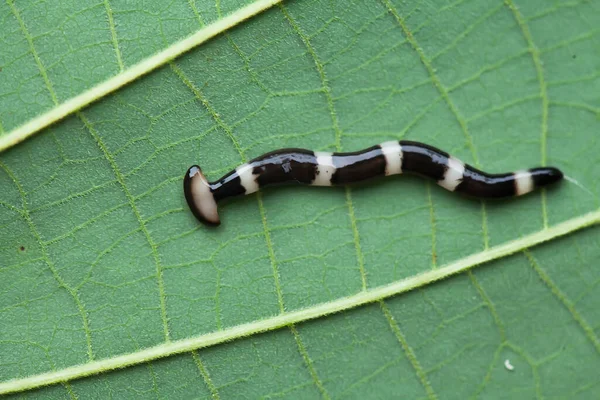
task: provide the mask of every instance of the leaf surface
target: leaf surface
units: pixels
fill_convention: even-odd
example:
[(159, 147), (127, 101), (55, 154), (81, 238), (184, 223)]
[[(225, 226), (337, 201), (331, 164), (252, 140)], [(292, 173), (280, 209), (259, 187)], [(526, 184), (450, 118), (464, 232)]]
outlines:
[[(600, 47), (600, 11), (596, 2), (500, 2), (482, 0), (418, 3), (399, 1), (320, 2), (291, 1), (262, 13), (0, 154), (0, 382), (65, 369), (248, 324), (271, 317), (317, 307), (439, 269), (513, 240), (549, 230), (599, 209)], [(407, 398), (524, 397), (595, 397), (600, 346), (596, 259), (600, 256), (597, 227), (497, 260), (482, 268), (436, 283), (402, 295), (270, 332), (182, 354), (34, 391), (24, 395), (55, 397), (264, 397), (385, 398), (405, 392)], [(76, 2), (66, 6), (8, 1), (0, 5), (0, 38), (7, 49), (0, 54), (0, 119), (4, 134), (86, 90), (242, 6), (236, 2)], [(230, 202), (221, 208), (223, 227), (213, 230), (198, 225), (184, 203), (181, 176), (195, 162), (213, 179), (247, 160), (280, 147), (302, 147), (317, 150), (352, 151), (397, 138), (431, 143), (484, 170), (500, 172), (543, 165), (557, 165), (582, 186), (567, 182), (554, 189), (506, 202), (481, 202), (463, 198), (413, 176), (394, 177), (350, 188), (278, 188)]]

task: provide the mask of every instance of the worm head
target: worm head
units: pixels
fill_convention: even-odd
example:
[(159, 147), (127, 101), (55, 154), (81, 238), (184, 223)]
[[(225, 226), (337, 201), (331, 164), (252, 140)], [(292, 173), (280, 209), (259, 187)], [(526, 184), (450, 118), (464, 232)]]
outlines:
[(184, 192), (187, 203), (195, 216), (198, 220), (208, 225), (220, 226), (220, 219), (218, 213), (217, 204), (214, 197), (209, 183), (202, 172), (199, 166), (195, 165), (188, 169), (184, 178)]

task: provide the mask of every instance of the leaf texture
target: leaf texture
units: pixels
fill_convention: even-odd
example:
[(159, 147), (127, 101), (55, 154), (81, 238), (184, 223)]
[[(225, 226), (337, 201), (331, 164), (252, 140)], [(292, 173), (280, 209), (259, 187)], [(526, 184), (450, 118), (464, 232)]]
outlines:
[[(0, 382), (105, 359), (319, 305), (431, 271), (494, 247), (599, 210), (600, 44), (600, 10), (596, 2), (475, 0), (454, 2), (360, 1), (349, 2), (297, 0), (273, 7), (0, 154)], [(596, 376), (600, 347), (596, 258), (600, 255), (597, 227), (494, 261), (489, 265), (390, 299), (247, 338), (25, 393), (21, 396), (67, 397), (360, 398), (387, 398), (403, 393), (407, 398), (542, 397), (592, 398), (600, 392)], [(77, 2), (61, 5), (10, 1), (0, 4), (0, 113), (2, 135), (250, 2)], [(281, 188), (246, 197), (222, 206), (223, 227), (213, 230), (197, 225), (182, 197), (181, 178), (187, 167), (197, 162), (211, 179), (266, 151), (282, 147), (303, 147), (317, 150), (352, 151), (394, 138), (417, 140), (436, 145), (478, 168), (496, 172), (554, 164), (578, 181), (512, 201), (484, 203), (462, 198), (415, 177), (400, 176), (349, 188)]]

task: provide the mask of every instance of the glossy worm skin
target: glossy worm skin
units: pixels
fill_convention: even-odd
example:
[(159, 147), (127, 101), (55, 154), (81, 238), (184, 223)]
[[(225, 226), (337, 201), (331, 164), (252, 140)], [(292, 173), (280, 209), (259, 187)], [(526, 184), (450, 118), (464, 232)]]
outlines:
[(220, 225), (217, 203), (227, 198), (254, 193), (264, 186), (287, 183), (297, 183), (316, 186), (346, 185), (376, 177), (406, 173), (411, 173), (435, 180), (437, 184), (450, 191), (456, 191), (472, 197), (487, 199), (503, 198), (523, 195), (541, 187), (560, 181), (563, 177), (562, 171), (552, 167), (544, 167), (499, 174), (489, 174), (464, 163), (445, 152), (426, 144), (410, 141), (389, 141), (360, 151), (345, 153), (315, 152), (309, 150), (293, 148), (277, 150), (263, 155), (243, 164), (216, 181), (210, 183), (204, 176), (199, 166), (195, 165), (188, 169), (183, 182), (185, 198), (192, 212), (200, 222), (210, 225)]

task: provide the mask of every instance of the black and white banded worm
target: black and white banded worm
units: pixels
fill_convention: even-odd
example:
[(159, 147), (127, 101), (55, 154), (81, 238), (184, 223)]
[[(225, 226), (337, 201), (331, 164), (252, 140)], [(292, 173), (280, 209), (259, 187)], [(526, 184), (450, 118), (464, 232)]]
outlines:
[(253, 193), (265, 186), (290, 182), (316, 186), (345, 185), (380, 176), (394, 175), (407, 172), (423, 176), (434, 180), (445, 189), (462, 193), (469, 196), (485, 199), (500, 198), (524, 195), (538, 188), (560, 181), (564, 176), (558, 168), (544, 167), (499, 174), (490, 174), (479, 170), (432, 146), (412, 141), (389, 141), (360, 151), (343, 153), (319, 152), (294, 148), (277, 150), (267, 153), (241, 165), (214, 182), (209, 182), (203, 174), (199, 166), (195, 165), (188, 169), (183, 181), (185, 198), (192, 212), (198, 220), (209, 225), (220, 225), (217, 204), (226, 198)]

